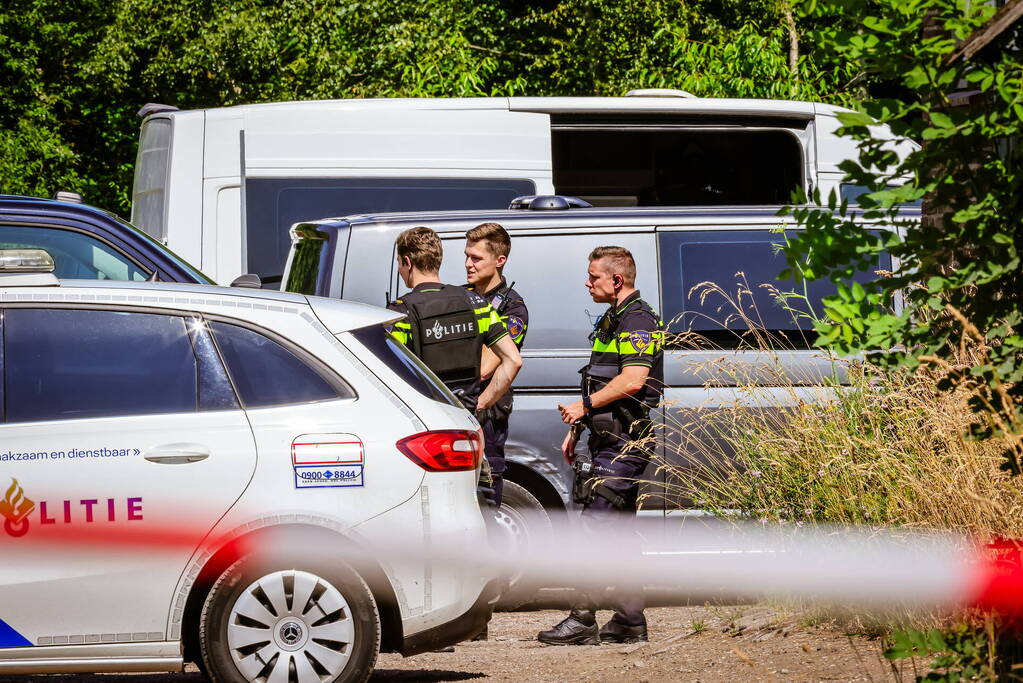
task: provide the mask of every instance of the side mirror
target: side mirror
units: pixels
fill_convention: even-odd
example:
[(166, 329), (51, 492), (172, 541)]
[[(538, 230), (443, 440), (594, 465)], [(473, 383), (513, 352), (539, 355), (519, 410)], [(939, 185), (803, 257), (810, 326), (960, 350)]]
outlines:
[(261, 278), (256, 274), (248, 273), (239, 276), (229, 284), (231, 287), (246, 288), (261, 289), (263, 284)]

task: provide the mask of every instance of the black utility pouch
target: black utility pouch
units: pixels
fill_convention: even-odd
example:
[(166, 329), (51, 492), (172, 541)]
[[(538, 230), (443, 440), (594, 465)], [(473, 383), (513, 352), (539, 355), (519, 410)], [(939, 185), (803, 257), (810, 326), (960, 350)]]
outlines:
[(584, 505), (591, 503), (594, 495), (593, 490), (594, 477), (593, 474), (593, 464), (592, 459), (589, 455), (578, 454), (572, 464), (575, 473), (572, 494), (574, 503)]
[(604, 410), (589, 417), (589, 424), (591, 431), (591, 438), (601, 445), (612, 442), (617, 443), (620, 439), (623, 430), (621, 421), (610, 411)]

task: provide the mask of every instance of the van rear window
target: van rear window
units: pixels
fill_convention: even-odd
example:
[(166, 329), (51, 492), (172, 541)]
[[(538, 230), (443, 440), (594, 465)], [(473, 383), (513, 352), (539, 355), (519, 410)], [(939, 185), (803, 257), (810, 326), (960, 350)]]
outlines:
[(553, 128), (552, 137), (554, 183), (557, 193), (581, 197), (596, 206), (701, 206), (724, 205), (781, 205), (789, 202), (793, 191), (803, 185), (802, 148), (798, 138), (789, 130), (738, 129), (732, 130), (662, 129), (652, 126), (645, 130), (611, 127), (599, 129), (568, 125)]
[(474, 178), (246, 178), (245, 185), (247, 272), (258, 274), (266, 285), (274, 289), (279, 288), (290, 245), (289, 229), (296, 223), (363, 213), (473, 209), (506, 209), (514, 197), (535, 193), (535, 184), (529, 180), (478, 179)]
[(165, 199), (172, 135), (172, 121), (166, 118), (150, 118), (143, 123), (136, 161), (136, 170), (132, 195), (131, 223), (161, 242), (166, 239), (165, 210)]

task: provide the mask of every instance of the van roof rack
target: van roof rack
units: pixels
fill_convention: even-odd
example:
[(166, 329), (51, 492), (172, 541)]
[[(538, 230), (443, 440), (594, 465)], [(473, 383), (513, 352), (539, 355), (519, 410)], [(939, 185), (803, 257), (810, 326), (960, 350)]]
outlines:
[(572, 208), (584, 208), (591, 207), (591, 204), (577, 197), (558, 195), (527, 195), (514, 198), (508, 208), (512, 210), (566, 210)]
[(53, 274), (55, 266), (52, 256), (43, 249), (0, 249), (0, 287), (21, 286), (56, 286), (60, 283)]
[(636, 89), (628, 91), (624, 97), (668, 97), (695, 98), (696, 96), (686, 91), (678, 89), (660, 88), (650, 88), (646, 89)]

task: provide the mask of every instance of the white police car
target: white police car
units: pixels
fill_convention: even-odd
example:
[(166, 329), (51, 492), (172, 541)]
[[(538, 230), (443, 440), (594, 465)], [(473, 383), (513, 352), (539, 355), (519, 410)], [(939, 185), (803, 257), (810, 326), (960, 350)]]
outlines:
[[(216, 681), (316, 682), (367, 679), (379, 650), (411, 654), (458, 642), (483, 629), (500, 583), (472, 558), (487, 536), (474, 490), (483, 447), (477, 424), (433, 376), (384, 332), (394, 312), (369, 306), (282, 293), (189, 285), (55, 280), (45, 252), (0, 250), (0, 674), (41, 672), (180, 671), (185, 661), (197, 661)], [(468, 551), (457, 566), (431, 562), (429, 552), (451, 542)], [(403, 552), (390, 556), (380, 549), (398, 543)]]

